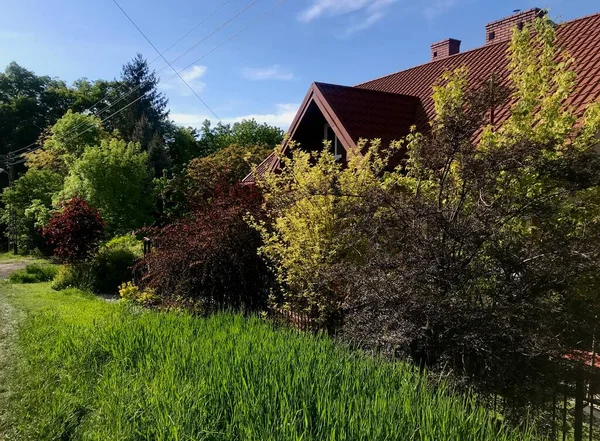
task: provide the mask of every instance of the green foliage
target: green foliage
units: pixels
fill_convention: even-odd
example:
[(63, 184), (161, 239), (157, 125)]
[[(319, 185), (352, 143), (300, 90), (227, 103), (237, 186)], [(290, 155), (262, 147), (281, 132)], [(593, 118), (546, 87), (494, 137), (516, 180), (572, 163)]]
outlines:
[(48, 213), (52, 206), (52, 197), (61, 190), (63, 183), (63, 178), (53, 171), (45, 170), (31, 169), (16, 181), (12, 187), (4, 189), (1, 198), (4, 207), (1, 212), (0, 222), (8, 226), (10, 222), (11, 210), (15, 217), (19, 248), (22, 251), (27, 251), (35, 248), (46, 249), (45, 244), (41, 236), (40, 229), (48, 219)]
[(13, 61), (0, 76), (0, 153), (5, 154), (12, 150), (28, 145), (36, 141), (44, 128), (54, 123), (68, 108), (68, 100), (62, 99), (67, 90), (66, 84), (58, 80), (54, 80), (47, 76), (38, 76)]
[(58, 265), (48, 264), (29, 264), (25, 269), (14, 272), (9, 277), (9, 281), (13, 283), (22, 283), (20, 284), (36, 283), (52, 281), (58, 273), (59, 269)]
[(52, 284), (52, 289), (61, 290), (71, 287), (94, 292), (100, 294), (116, 294), (120, 285), (133, 279), (132, 266), (143, 254), (143, 243), (132, 236), (122, 236), (114, 238), (102, 245), (90, 261), (78, 263), (74, 265), (62, 265)]
[(271, 148), (259, 145), (245, 147), (237, 145), (231, 145), (206, 157), (193, 159), (188, 166), (186, 171), (185, 192), (188, 200), (201, 203), (211, 197), (218, 186), (230, 187), (241, 181), (251, 170), (252, 165), (259, 164), (268, 154)]
[(219, 123), (215, 127), (211, 127), (210, 121), (206, 120), (203, 125), (199, 142), (199, 149), (200, 153), (197, 157), (204, 157), (230, 146), (235, 145), (242, 147), (258, 146), (269, 147), (273, 148), (281, 143), (283, 139), (283, 132), (280, 128), (258, 123), (253, 119), (235, 123), (233, 125)]
[(54, 124), (70, 109), (77, 113), (91, 107), (93, 112), (106, 105), (100, 100), (112, 89), (118, 86), (114, 83), (103, 81), (91, 82), (85, 79), (77, 80), (71, 88), (62, 81), (45, 76), (39, 76), (13, 62), (8, 65), (4, 73), (0, 73), (0, 153), (5, 154), (38, 141), (44, 130)]
[(83, 263), (64, 265), (60, 266), (52, 282), (51, 286), (53, 290), (60, 291), (71, 288), (87, 291), (91, 291), (96, 281), (91, 265), (87, 263)]
[[(219, 315), (205, 320), (183, 314), (133, 312), (122, 306), (116, 314), (95, 322), (71, 324), (72, 318), (50, 313), (29, 317), (22, 326), (18, 337), (24, 362), (12, 379), (17, 386), (12, 411), (19, 434), (39, 440), (68, 439), (76, 434), (83, 439), (172, 439), (323, 440), (389, 440), (408, 433), (416, 440), (443, 439), (478, 440), (533, 440), (532, 434), (508, 430), (475, 404), (472, 398), (455, 396), (443, 385), (433, 388), (422, 373), (406, 364), (394, 363), (338, 347), (328, 338), (275, 329), (260, 320), (231, 315)], [(83, 313), (97, 303), (87, 299), (87, 304), (79, 306)], [(103, 303), (105, 311), (115, 311), (115, 306)]]
[(356, 231), (358, 225), (367, 221), (374, 208), (373, 204), (380, 200), (375, 194), (384, 187), (380, 178), (386, 159), (379, 155), (379, 141), (374, 141), (364, 156), (356, 153), (366, 148), (364, 142), (358, 146), (356, 152), (349, 152), (347, 166), (343, 167), (326, 148), (320, 152), (308, 153), (299, 149), (292, 143), (288, 149), (292, 152), (281, 157), (282, 165), (280, 172), (267, 174), (258, 184), (264, 193), (265, 204), (270, 222), (253, 224), (263, 235), (264, 244), (259, 251), (276, 267), (279, 281), (284, 287), (283, 307), (309, 314), (319, 326), (329, 327), (340, 322), (339, 312), (343, 299), (336, 291), (330, 272), (330, 267), (341, 259), (360, 261), (369, 238), (359, 234), (345, 235), (345, 231)]
[[(119, 112), (114, 117), (107, 121), (107, 129), (111, 132), (116, 130), (125, 141), (140, 143), (142, 150), (147, 151), (149, 146), (148, 144), (153, 135), (164, 135), (167, 123), (168, 112), (166, 108), (168, 100), (158, 89), (159, 79), (151, 69), (142, 55), (138, 54), (132, 60), (124, 65), (119, 83), (120, 87), (114, 90), (109, 98), (109, 102), (117, 102), (111, 109), (112, 113)], [(126, 99), (118, 102), (118, 98), (124, 93), (128, 94)]]
[(115, 294), (119, 286), (124, 283), (132, 280), (133, 276), (132, 271), (133, 264), (143, 255), (143, 243), (132, 236), (122, 236), (116, 237), (100, 247), (98, 252), (91, 262), (92, 271), (94, 280), (92, 288), (94, 292), (102, 293)]
[(168, 146), (168, 153), (172, 166), (172, 170), (176, 172), (183, 170), (192, 159), (199, 156), (201, 154), (198, 143), (197, 138), (198, 135), (196, 129), (174, 126), (171, 130), (172, 134), (171, 135), (172, 139)]
[(100, 120), (97, 117), (74, 113), (70, 109), (66, 114), (53, 125), (47, 138), (44, 143), (44, 148), (53, 152), (58, 156), (63, 158), (69, 164), (81, 157), (86, 147), (99, 145), (101, 140), (107, 136), (102, 128)]
[(148, 154), (141, 151), (138, 145), (113, 138), (109, 140), (103, 140), (99, 147), (87, 147), (82, 156), (74, 162), (66, 179), (64, 188), (60, 195), (61, 198), (68, 198), (77, 195), (81, 196), (100, 211), (107, 226), (107, 232), (111, 234), (129, 231), (150, 222), (149, 213), (153, 203), (151, 188), (152, 177), (148, 164)]

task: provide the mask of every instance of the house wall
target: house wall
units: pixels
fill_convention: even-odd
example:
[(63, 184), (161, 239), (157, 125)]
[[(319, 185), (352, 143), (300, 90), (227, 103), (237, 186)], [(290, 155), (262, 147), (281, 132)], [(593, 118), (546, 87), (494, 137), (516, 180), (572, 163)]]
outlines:
[[(325, 118), (316, 104), (313, 101), (308, 108), (294, 135), (293, 140), (300, 144), (300, 147), (305, 151), (315, 151), (322, 150), (324, 138), (324, 129), (327, 122)], [(345, 153), (344, 155), (342, 160), (345, 160)]]

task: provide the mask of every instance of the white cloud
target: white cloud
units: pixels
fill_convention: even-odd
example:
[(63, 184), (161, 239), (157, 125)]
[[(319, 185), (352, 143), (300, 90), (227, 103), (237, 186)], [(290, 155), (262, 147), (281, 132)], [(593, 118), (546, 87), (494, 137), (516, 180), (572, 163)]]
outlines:
[(312, 5), (300, 13), (298, 17), (300, 22), (307, 23), (325, 16), (329, 17), (346, 15), (353, 13), (359, 14), (359, 18), (352, 20), (344, 34), (349, 35), (359, 31), (367, 29), (372, 26), (384, 17), (385, 12), (390, 5), (399, 0), (312, 0)]
[[(274, 112), (263, 114), (250, 114), (238, 116), (222, 117), (223, 123), (231, 123), (240, 122), (244, 120), (254, 119), (258, 122), (280, 127), (286, 129), (290, 126), (297, 112), (299, 105), (290, 103), (286, 104), (277, 104)], [(198, 113), (180, 113), (174, 112), (169, 115), (176, 123), (185, 126), (200, 127), (205, 120), (208, 119), (214, 122), (214, 117)]]
[(382, 19), (385, 15), (381, 12), (377, 12), (367, 16), (359, 22), (349, 26), (346, 30), (345, 33), (347, 36), (355, 33), (369, 28)]
[(445, 13), (457, 4), (457, 0), (435, 0), (433, 4), (424, 9), (424, 13), (425, 17), (430, 21), (441, 15)]
[(288, 81), (294, 79), (294, 74), (291, 72), (283, 70), (279, 65), (267, 66), (269, 67), (258, 68), (246, 67), (242, 69), (242, 76), (247, 79), (255, 81), (264, 80), (277, 80)]
[[(183, 79), (193, 88), (196, 93), (201, 93), (205, 88), (207, 84), (200, 79), (207, 73), (207, 66), (195, 65), (180, 74)], [(174, 75), (173, 71), (170, 69), (166, 71), (165, 75), (169, 79), (161, 81), (161, 82), (159, 87), (164, 90), (172, 90), (183, 96), (190, 96), (192, 93), (179, 77)]]

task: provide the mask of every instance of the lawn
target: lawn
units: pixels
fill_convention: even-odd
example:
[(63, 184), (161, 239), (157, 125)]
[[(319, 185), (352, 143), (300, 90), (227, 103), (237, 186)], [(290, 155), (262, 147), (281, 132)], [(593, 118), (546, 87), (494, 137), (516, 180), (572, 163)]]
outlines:
[(225, 313), (205, 320), (185, 314), (149, 312), (103, 301), (75, 290), (53, 292), (48, 284), (12, 285), (0, 285), (0, 304), (9, 308), (11, 317), (19, 317), (16, 353), (12, 358), (10, 415), (14, 439), (56, 440), (334, 440), (530, 440), (531, 436), (503, 429), (467, 397), (455, 396), (444, 387), (433, 388), (422, 375), (404, 363), (393, 363), (340, 346), (324, 336), (312, 336), (276, 328), (260, 319)]

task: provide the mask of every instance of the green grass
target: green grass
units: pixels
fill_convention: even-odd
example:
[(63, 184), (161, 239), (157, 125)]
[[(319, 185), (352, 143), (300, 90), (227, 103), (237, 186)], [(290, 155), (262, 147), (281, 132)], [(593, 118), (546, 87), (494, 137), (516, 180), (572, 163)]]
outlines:
[(3, 252), (1, 253), (0, 254), (0, 262), (22, 261), (41, 262), (46, 262), (42, 259), (41, 259), (31, 256), (26, 256), (17, 254), (17, 255), (11, 252)]
[(9, 277), (9, 281), (13, 283), (18, 283), (27, 284), (51, 281), (54, 279), (58, 272), (59, 266), (47, 263), (31, 263), (24, 268), (24, 269), (13, 272)]
[(443, 386), (434, 389), (420, 373), (403, 363), (393, 363), (336, 345), (326, 337), (305, 335), (278, 329), (260, 320), (225, 313), (205, 320), (182, 314), (143, 311), (101, 301), (75, 290), (52, 292), (47, 284), (13, 285), (4, 296), (17, 310), (34, 312), (22, 321), (18, 338), (21, 362), (12, 380), (16, 385), (11, 410), (18, 433), (23, 439), (48, 440), (327, 440), (530, 440), (532, 436), (502, 429), (468, 397), (455, 396)]

